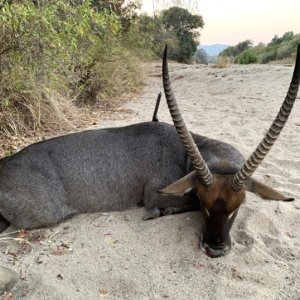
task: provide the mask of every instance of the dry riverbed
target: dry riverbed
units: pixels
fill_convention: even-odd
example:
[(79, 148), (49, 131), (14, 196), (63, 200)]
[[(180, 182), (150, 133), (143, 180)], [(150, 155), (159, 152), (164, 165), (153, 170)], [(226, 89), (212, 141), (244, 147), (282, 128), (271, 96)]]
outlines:
[[(255, 177), (297, 200), (287, 203), (262, 200), (249, 192), (246, 202), (242, 205), (231, 232), (232, 249), (228, 256), (210, 260), (198, 247), (200, 229), (202, 225), (200, 211), (170, 216), (146, 222), (142, 222), (143, 209), (133, 209), (123, 212), (99, 213), (80, 215), (51, 228), (18, 233), (19, 238), (26, 241), (21, 242), (0, 238), (0, 254), (1, 264), (16, 270), (21, 279), (12, 292), (12, 299), (204, 299), (300, 299), (300, 104), (299, 95), (294, 109), (279, 139), (263, 163), (255, 173)], [(170, 64), (170, 73), (177, 99), (189, 129), (200, 134), (232, 143), (246, 156), (254, 150), (275, 117), (286, 94), (292, 73), (292, 68), (283, 66), (233, 66), (223, 69), (217, 69), (207, 66)], [(101, 127), (119, 126), (151, 120), (157, 94), (162, 88), (159, 63), (156, 63), (148, 76), (142, 93), (136, 96), (121, 109), (130, 112), (120, 120), (116, 111), (113, 118), (101, 122)], [(159, 112), (160, 121), (171, 122), (164, 97)]]

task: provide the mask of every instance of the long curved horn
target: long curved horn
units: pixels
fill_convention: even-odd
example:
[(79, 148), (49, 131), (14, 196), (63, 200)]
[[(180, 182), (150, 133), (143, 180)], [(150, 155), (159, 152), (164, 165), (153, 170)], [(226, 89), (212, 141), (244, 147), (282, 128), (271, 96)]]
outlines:
[(274, 121), (267, 133), (256, 149), (245, 163), (239, 172), (235, 174), (232, 182), (232, 186), (235, 191), (239, 191), (245, 183), (252, 175), (256, 169), (260, 164), (271, 148), (275, 142), (289, 117), (295, 101), (299, 87), (300, 79), (300, 43), (298, 46), (295, 67), (289, 89), (281, 108)]
[(182, 143), (183, 143), (185, 150), (190, 158), (197, 175), (201, 182), (207, 186), (212, 184), (213, 180), (213, 176), (204, 160), (195, 143), (192, 137), (185, 124), (178, 107), (174, 94), (173, 94), (169, 77), (167, 57), (167, 45), (166, 45), (164, 53), (162, 70), (163, 74), (163, 80), (164, 90), (169, 109), (176, 129)]

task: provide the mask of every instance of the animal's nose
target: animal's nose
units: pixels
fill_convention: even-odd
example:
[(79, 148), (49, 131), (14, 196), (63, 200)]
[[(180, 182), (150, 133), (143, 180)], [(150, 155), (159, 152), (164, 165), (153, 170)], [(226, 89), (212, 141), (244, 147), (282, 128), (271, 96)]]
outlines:
[(201, 250), (207, 255), (212, 258), (214, 258), (224, 256), (228, 254), (230, 252), (231, 246), (224, 243), (221, 243), (217, 245), (208, 245), (207, 243), (203, 242), (201, 242), (200, 245)]
[(226, 244), (224, 242), (220, 242), (212, 245), (210, 245), (210, 248), (217, 249), (222, 249), (226, 248)]

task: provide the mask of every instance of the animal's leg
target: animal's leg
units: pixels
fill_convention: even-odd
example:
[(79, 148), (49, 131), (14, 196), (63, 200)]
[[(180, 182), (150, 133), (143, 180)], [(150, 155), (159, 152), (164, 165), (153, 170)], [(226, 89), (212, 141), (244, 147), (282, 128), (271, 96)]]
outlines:
[(162, 195), (157, 192), (162, 189), (162, 184), (158, 179), (153, 179), (144, 189), (144, 203), (146, 211), (143, 220), (155, 219), (162, 216), (167, 215), (182, 213), (189, 211), (199, 210), (199, 202), (196, 196), (192, 193), (182, 196), (166, 195)]
[(182, 208), (175, 207), (171, 207), (161, 208), (154, 206), (156, 207), (146, 208), (146, 211), (143, 217), (143, 220), (149, 220), (157, 218), (162, 216), (176, 214), (184, 213), (186, 212), (199, 210), (199, 207), (194, 205), (193, 205)]
[(143, 217), (143, 220), (148, 220), (157, 218), (161, 216), (161, 209), (157, 207), (153, 207), (146, 209), (145, 213)]

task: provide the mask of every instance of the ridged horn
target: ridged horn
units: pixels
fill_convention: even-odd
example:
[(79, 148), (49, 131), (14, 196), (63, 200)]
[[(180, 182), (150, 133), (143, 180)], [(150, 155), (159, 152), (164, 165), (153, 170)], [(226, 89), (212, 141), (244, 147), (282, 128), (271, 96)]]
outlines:
[(235, 191), (241, 190), (246, 181), (250, 178), (256, 169), (270, 150), (273, 145), (277, 139), (286, 122), (287, 121), (293, 107), (297, 94), (299, 88), (300, 78), (300, 43), (297, 49), (297, 54), (295, 66), (292, 79), (287, 95), (284, 100), (280, 109), (280, 110), (271, 126), (263, 139), (255, 150), (240, 170), (235, 175), (232, 182), (232, 186)]
[(162, 70), (163, 76), (163, 83), (165, 95), (171, 116), (180, 139), (184, 146), (185, 150), (190, 158), (193, 166), (200, 181), (207, 186), (213, 184), (213, 176), (204, 160), (195, 143), (192, 137), (185, 124), (178, 107), (176, 99), (173, 93), (169, 77), (167, 57), (167, 45), (166, 45), (164, 53)]

